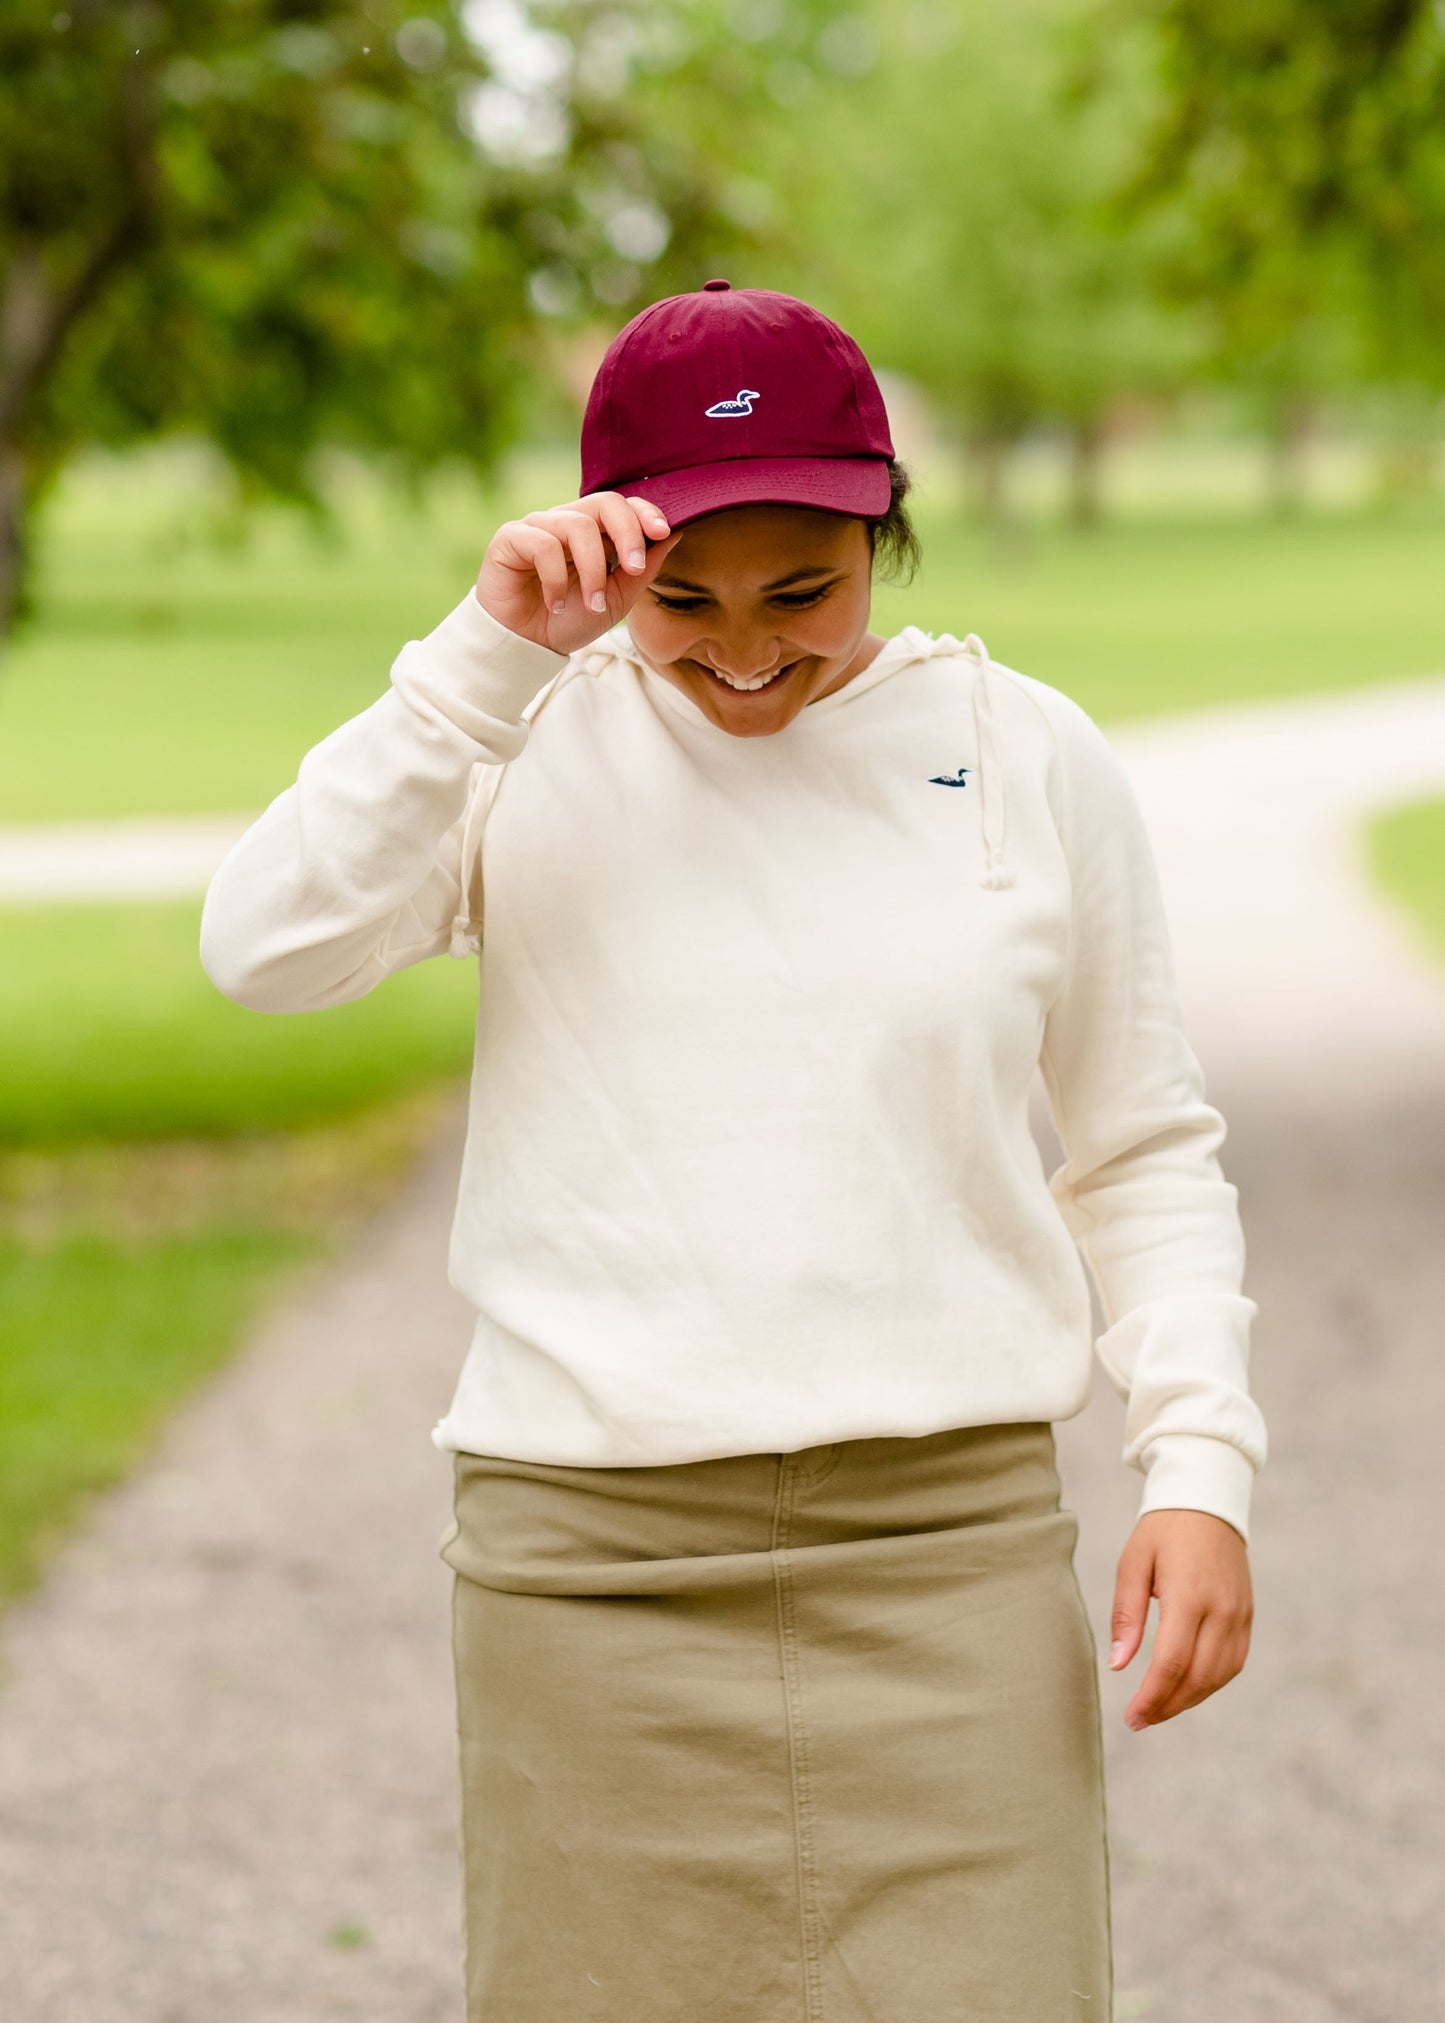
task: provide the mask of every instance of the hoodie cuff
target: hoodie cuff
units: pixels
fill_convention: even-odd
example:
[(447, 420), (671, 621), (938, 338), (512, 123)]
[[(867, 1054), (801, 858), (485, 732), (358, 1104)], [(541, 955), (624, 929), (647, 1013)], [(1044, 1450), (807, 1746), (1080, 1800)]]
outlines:
[(1197, 1509), (1216, 1515), (1234, 1526), (1247, 1544), (1255, 1470), (1249, 1458), (1235, 1445), (1211, 1436), (1177, 1433), (1161, 1435), (1147, 1449), (1146, 1483), (1138, 1515), (1154, 1509), (1177, 1508)]
[(406, 701), (423, 716), (441, 717), (493, 756), (504, 760), (518, 755), (527, 734), (522, 712), (570, 658), (513, 632), (485, 610), (471, 588), (451, 612), (424, 638), (408, 643), (394, 665), (390, 680)]

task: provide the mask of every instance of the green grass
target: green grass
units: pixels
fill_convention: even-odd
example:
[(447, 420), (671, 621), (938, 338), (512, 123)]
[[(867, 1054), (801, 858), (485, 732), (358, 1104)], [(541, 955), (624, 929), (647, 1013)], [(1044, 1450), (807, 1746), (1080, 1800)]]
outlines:
[(0, 907), (0, 1144), (52, 1144), (82, 1140), (218, 1137), (299, 1125), (365, 1109), (466, 1070), (471, 1058), (477, 966), (442, 957), (400, 972), (367, 997), (321, 1012), (265, 1017), (225, 1000), (202, 971), (197, 950), (198, 901)]
[(1426, 952), (1445, 964), (1445, 799), (1437, 798), (1408, 803), (1375, 818), (1367, 833), (1369, 860), (1376, 878), (1420, 936)]
[(323, 1250), (319, 1237), (238, 1225), (132, 1243), (81, 1230), (43, 1248), (0, 1237), (0, 1349), (5, 1407), (0, 1423), (0, 1596), (13, 1595), (33, 1583), (49, 1548), (65, 1534), (89, 1496), (121, 1479), (148, 1448), (173, 1404), (223, 1362), (270, 1292), (298, 1264)]
[(361, 494), (352, 502), (346, 546), (321, 546), (297, 514), (263, 513), (248, 545), (218, 552), (184, 516), (189, 494), (164, 472), (143, 468), (78, 475), (56, 503), (38, 586), (41, 613), (0, 666), (0, 820), (258, 808), (293, 780), (304, 751), (384, 691), (392, 659), (405, 639), (429, 628), (467, 591), (480, 559), (477, 531), (454, 525), (445, 531)]
[(171, 1408), (231, 1354), (264, 1308), (307, 1262), (326, 1255), (395, 1189), (469, 1063), (476, 994), (476, 966), (437, 959), (397, 975), (364, 999), (323, 1012), (268, 1019), (228, 1002), (207, 980), (196, 953), (200, 902), (0, 908), (0, 1516), (0, 1597), (24, 1590), (94, 1493), (119, 1480), (144, 1457)]
[[(225, 1361), (302, 1268), (337, 1254), (393, 1193), (456, 1094), (454, 1080), (303, 1128), (248, 1130), (243, 1136), (112, 1143), (102, 1140), (0, 1147), (0, 1565), (0, 1601), (35, 1583), (52, 1548), (82, 1516), (90, 1497), (124, 1478), (146, 1455), (174, 1406)], [(68, 1133), (79, 1118), (79, 1104), (68, 1102), (59, 1121)]]
[(1445, 670), (1445, 602), (1437, 589), (1445, 568), (1445, 510), (1431, 506), (1385, 514), (1337, 512), (1289, 521), (1235, 517), (1118, 524), (1081, 537), (1053, 526), (1022, 532), (1017, 549), (991, 547), (976, 530), (921, 518), (930, 565), (910, 590), (883, 592), (875, 603), (875, 626), (888, 632), (911, 620), (931, 631), (979, 632), (996, 658), (1070, 693), (1103, 723), (1220, 702), (1317, 693)]
[[(248, 544), (223, 553), (204, 537), (209, 493), (174, 457), (80, 467), (63, 485), (45, 527), (39, 617), (0, 664), (0, 820), (258, 809), (293, 780), (304, 751), (384, 692), (394, 654), (466, 595), (490, 531), (506, 516), (570, 496), (576, 479), (570, 456), (539, 453), (520, 460), (489, 497), (460, 482), (435, 487), (425, 512), (414, 513), (372, 481), (353, 480), (342, 496), (342, 540), (320, 546), (296, 514), (263, 512)], [(1445, 668), (1445, 607), (1436, 590), (1445, 558), (1445, 507), (1437, 502), (1386, 511), (1339, 504), (1280, 521), (1222, 506), (1155, 517), (1131, 510), (1083, 537), (1034, 514), (1002, 544), (957, 515), (944, 474), (923, 463), (916, 501), (927, 562), (909, 590), (880, 589), (874, 625), (981, 633), (996, 657), (1070, 692), (1101, 719), (1119, 719), (1222, 699), (1313, 692)]]

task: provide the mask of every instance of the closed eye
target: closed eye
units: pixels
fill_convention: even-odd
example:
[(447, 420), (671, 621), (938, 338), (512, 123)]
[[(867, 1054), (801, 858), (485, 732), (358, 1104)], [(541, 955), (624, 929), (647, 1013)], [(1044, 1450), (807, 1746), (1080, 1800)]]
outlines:
[[(809, 591), (775, 593), (770, 601), (788, 610), (806, 609), (821, 602), (836, 585), (826, 585)], [(653, 597), (661, 609), (682, 613), (698, 611), (708, 600), (700, 596), (668, 596), (654, 590)]]

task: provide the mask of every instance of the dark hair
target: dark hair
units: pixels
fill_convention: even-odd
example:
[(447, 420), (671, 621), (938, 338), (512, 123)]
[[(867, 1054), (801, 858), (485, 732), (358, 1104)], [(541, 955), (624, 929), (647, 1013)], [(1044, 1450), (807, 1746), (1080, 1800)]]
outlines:
[(922, 547), (904, 504), (913, 483), (908, 469), (895, 457), (888, 459), (891, 502), (884, 516), (864, 522), (869, 528), (875, 567), (881, 562), (881, 572), (884, 582), (910, 583), (922, 560)]

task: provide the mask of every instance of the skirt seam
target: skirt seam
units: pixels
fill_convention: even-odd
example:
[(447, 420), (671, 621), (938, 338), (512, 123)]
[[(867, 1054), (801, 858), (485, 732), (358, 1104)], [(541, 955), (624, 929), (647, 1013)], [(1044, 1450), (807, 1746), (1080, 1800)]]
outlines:
[(781, 1459), (779, 1489), (771, 1546), (788, 1746), (803, 1973), (805, 2023), (823, 2023), (823, 1999), (821, 1965), (816, 1940), (816, 1871), (806, 1731), (802, 1701), (791, 1559), (787, 1547), (798, 1480), (797, 1470), (789, 1457)]

